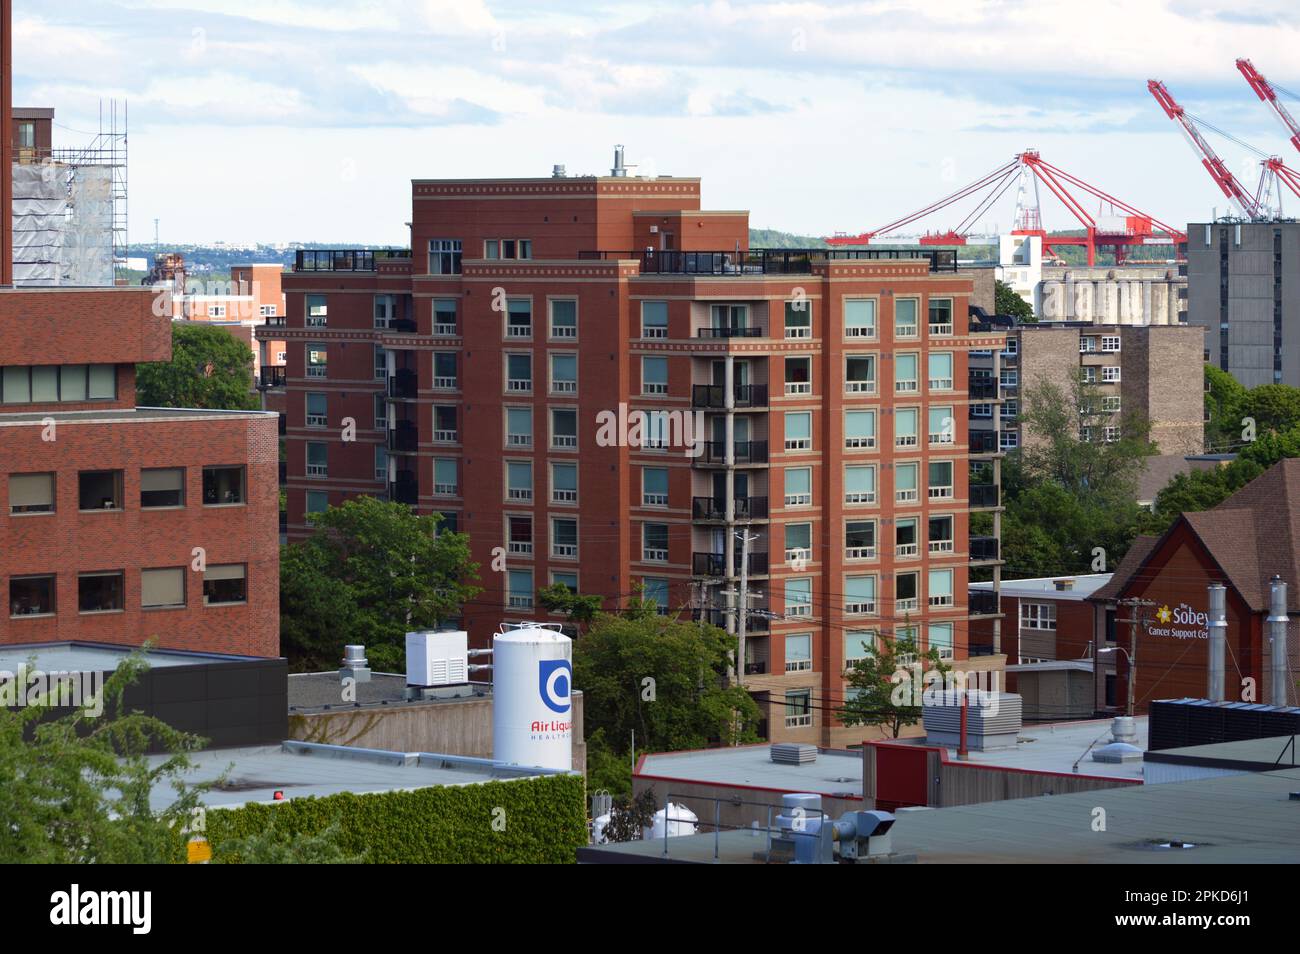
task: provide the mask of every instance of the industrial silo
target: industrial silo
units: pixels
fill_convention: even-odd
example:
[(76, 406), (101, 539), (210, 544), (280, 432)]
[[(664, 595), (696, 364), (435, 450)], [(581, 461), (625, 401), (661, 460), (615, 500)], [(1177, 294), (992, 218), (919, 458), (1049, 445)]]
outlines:
[(504, 629), (495, 635), (493, 645), (493, 758), (502, 762), (564, 770), (572, 768), (572, 640), (547, 624), (523, 624), (515, 628)]

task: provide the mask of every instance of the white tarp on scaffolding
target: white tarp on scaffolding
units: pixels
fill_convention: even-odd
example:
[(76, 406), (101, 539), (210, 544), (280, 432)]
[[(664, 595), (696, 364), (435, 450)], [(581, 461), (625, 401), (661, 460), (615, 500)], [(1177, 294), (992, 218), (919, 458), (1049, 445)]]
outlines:
[(112, 170), (108, 166), (49, 163), (13, 164), (14, 197), (13, 214), (14, 250), (14, 280), (17, 285), (47, 285), (106, 286), (113, 285), (113, 219)]

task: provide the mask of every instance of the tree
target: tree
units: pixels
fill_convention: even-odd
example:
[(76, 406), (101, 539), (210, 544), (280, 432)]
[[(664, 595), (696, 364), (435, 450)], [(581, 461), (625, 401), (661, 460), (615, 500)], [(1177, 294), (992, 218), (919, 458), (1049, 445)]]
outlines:
[(585, 625), (591, 623), (602, 609), (603, 601), (601, 597), (578, 594), (563, 583), (558, 583), (543, 587), (538, 590), (538, 603), (543, 609), (553, 613), (563, 613), (572, 622)]
[(604, 839), (608, 843), (620, 843), (643, 839), (645, 830), (652, 827), (658, 810), (653, 789), (647, 789), (638, 796), (616, 801), (611, 810), (609, 819), (603, 830)]
[(1257, 434), (1286, 431), (1300, 424), (1300, 389), (1282, 384), (1264, 384), (1246, 391), (1243, 407), (1244, 415), (1254, 419)]
[(877, 651), (857, 661), (849, 674), (847, 699), (837, 714), (845, 726), (858, 725), (880, 727), (897, 739), (903, 727), (915, 724), (922, 718), (922, 706), (910, 704), (915, 701), (911, 692), (895, 694), (901, 676), (914, 661), (921, 662), (923, 670), (936, 670), (941, 676), (952, 669), (942, 661), (936, 648), (932, 647), (920, 654), (915, 639), (910, 636), (893, 637), (883, 634), (878, 641)]
[(1034, 314), (1032, 306), (1024, 299), (1007, 283), (1000, 280), (995, 280), (995, 313), (999, 315), (1008, 315), (1026, 323), (1035, 323), (1037, 319)]
[(363, 644), (374, 668), (404, 669), (404, 636), (407, 631), (434, 628), (459, 614), (463, 605), (482, 591), (477, 584), (478, 564), (471, 561), (467, 535), (438, 531), (439, 515), (416, 515), (404, 504), (362, 496), (311, 516), (316, 530), (307, 540), (281, 548), (281, 642), (296, 670), (336, 666), (345, 644)]
[(172, 323), (172, 358), (170, 362), (145, 363), (137, 366), (137, 401), (142, 406), (234, 410), (259, 409), (260, 403), (254, 392), (252, 376), (253, 354), (248, 344), (239, 340), (221, 326)]
[(1205, 380), (1207, 388), (1204, 399), (1207, 418), (1205, 429), (1205, 445), (1208, 451), (1226, 450), (1234, 447), (1240, 442), (1248, 390), (1230, 374), (1210, 364), (1206, 364), (1204, 370)]

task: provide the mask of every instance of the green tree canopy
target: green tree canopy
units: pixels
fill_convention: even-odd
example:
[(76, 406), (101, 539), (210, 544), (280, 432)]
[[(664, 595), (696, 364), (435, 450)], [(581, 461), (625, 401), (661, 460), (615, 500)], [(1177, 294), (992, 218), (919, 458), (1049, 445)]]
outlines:
[(146, 363), (137, 366), (137, 402), (140, 406), (236, 410), (258, 409), (261, 405), (253, 389), (253, 354), (248, 344), (236, 338), (225, 329), (215, 325), (172, 323), (172, 358), (170, 362)]
[(1207, 388), (1204, 399), (1207, 418), (1205, 429), (1205, 445), (1208, 451), (1222, 451), (1235, 448), (1241, 439), (1248, 390), (1230, 374), (1210, 364), (1204, 366), (1205, 383)]
[(1026, 301), (1007, 283), (1001, 280), (995, 280), (995, 314), (1012, 316), (1023, 322), (1032, 323), (1036, 321), (1032, 306)]
[(952, 669), (940, 659), (937, 649), (933, 647), (921, 654), (913, 637), (882, 635), (878, 641), (877, 651), (857, 661), (849, 673), (845, 704), (836, 712), (844, 725), (878, 726), (897, 739), (903, 727), (915, 724), (922, 718), (922, 707), (910, 703), (915, 701), (911, 692), (903, 693), (904, 699), (895, 699), (896, 676), (915, 662), (920, 662), (923, 671), (936, 670), (941, 674)]
[(478, 595), (478, 564), (471, 561), (467, 535), (438, 531), (439, 515), (416, 515), (405, 505), (363, 496), (311, 516), (315, 529), (310, 538), (281, 548), (281, 642), (293, 668), (300, 670), (336, 666), (347, 643), (364, 644), (373, 668), (403, 668), (406, 631), (434, 628), (459, 614), (464, 603)]

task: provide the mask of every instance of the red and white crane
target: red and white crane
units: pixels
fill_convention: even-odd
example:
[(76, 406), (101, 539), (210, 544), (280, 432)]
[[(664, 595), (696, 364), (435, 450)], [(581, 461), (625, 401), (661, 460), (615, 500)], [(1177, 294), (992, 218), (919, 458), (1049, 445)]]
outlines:
[(1264, 78), (1248, 59), (1236, 59), (1236, 66), (1260, 99), (1268, 105), (1283, 124), (1294, 147), (1300, 152), (1300, 126), (1278, 98), (1277, 89)]

